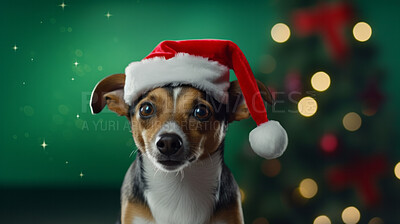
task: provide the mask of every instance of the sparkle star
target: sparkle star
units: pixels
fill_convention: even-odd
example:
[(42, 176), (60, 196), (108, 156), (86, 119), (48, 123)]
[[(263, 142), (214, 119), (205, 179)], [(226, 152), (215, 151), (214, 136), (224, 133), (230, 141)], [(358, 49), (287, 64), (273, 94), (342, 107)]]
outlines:
[(76, 118), (78, 118), (79, 120), (80, 116), (79, 113), (78, 115), (77, 113)]
[(84, 174), (82, 172), (78, 175), (82, 178), (83, 178)]
[(58, 6), (62, 7), (63, 11), (64, 9), (67, 5), (63, 2), (61, 2), (63, 3)]
[(71, 79), (73, 82), (75, 80), (73, 76)]
[(45, 151), (45, 149), (48, 145), (47, 143), (46, 145), (45, 139), (41, 145), (41, 146)]
[(72, 64), (76, 65), (74, 66), (77, 67), (79, 63), (76, 61)]
[(16, 51), (18, 50), (18, 46), (17, 48), (16, 43), (13, 47), (13, 50)]
[(112, 15), (112, 13), (111, 15), (108, 11), (107, 14), (104, 15), (109, 19)]

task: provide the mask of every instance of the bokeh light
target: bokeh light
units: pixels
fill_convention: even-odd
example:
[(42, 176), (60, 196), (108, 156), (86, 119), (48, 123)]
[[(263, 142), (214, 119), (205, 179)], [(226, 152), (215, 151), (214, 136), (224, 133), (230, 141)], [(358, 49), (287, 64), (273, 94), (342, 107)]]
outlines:
[(360, 219), (360, 214), (359, 210), (355, 207), (354, 206), (350, 206), (350, 207), (345, 208), (342, 213), (342, 219), (345, 224), (357, 224)]
[(34, 110), (32, 106), (27, 105), (25, 106), (24, 106), (23, 110), (25, 114), (25, 115), (30, 117), (34, 115)]
[(261, 166), (261, 167), (263, 174), (269, 177), (273, 177), (278, 175), (281, 169), (281, 164), (279, 160), (277, 159), (274, 159), (270, 160), (264, 160)]
[(399, 180), (400, 178), (400, 162), (398, 162), (395, 167), (394, 170), (395, 175)]
[(241, 197), (241, 202), (243, 203), (245, 200), (245, 193), (240, 187), (239, 189)]
[(362, 108), (362, 113), (367, 116), (372, 116), (376, 114), (377, 110), (377, 108), (364, 108), (363, 110)]
[(353, 34), (356, 40), (363, 42), (367, 41), (371, 37), (372, 33), (372, 29), (369, 24), (368, 24), (364, 22), (360, 22), (356, 24), (353, 29)]
[(303, 97), (298, 103), (298, 110), (301, 115), (305, 117), (309, 117), (314, 115), (316, 113), (318, 106), (316, 100), (311, 97)]
[(322, 92), (328, 89), (331, 83), (331, 80), (328, 74), (322, 71), (319, 71), (314, 74), (311, 79), (311, 84), (313, 88), (317, 91)]
[(358, 130), (361, 126), (362, 122), (361, 118), (358, 114), (354, 112), (349, 112), (351, 113), (347, 113), (343, 118), (343, 125), (346, 130), (350, 131), (354, 131)]
[(282, 23), (278, 23), (272, 27), (271, 32), (271, 36), (274, 41), (278, 43), (282, 43), (286, 42), (289, 38), (291, 33), (289, 28), (286, 24)]
[(383, 224), (384, 223), (382, 219), (378, 217), (375, 217), (371, 219), (368, 223), (369, 224)]
[(338, 145), (338, 141), (337, 137), (333, 134), (326, 134), (321, 138), (320, 143), (320, 147), (321, 147), (323, 151), (328, 152), (332, 152), (336, 150)]
[(297, 187), (293, 189), (291, 196), (291, 200), (292, 200), (291, 202), (295, 205), (304, 205), (308, 202), (308, 198), (303, 197), (301, 193), (300, 194), (300, 189), (301, 188)]
[(268, 220), (267, 219), (263, 217), (258, 217), (260, 218), (255, 219), (252, 224), (269, 224)]
[(331, 220), (325, 215), (320, 215), (322, 216), (318, 216), (317, 219), (316, 217), (313, 223), (314, 224), (331, 224)]
[(313, 197), (317, 194), (318, 188), (317, 184), (313, 179), (307, 178), (300, 182), (299, 189), (300, 194), (305, 198), (306, 198), (308, 199)]

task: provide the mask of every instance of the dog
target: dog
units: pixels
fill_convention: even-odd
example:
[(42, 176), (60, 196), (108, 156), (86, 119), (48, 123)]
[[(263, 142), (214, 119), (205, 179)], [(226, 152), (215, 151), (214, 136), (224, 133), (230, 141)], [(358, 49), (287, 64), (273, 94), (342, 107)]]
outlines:
[[(232, 174), (224, 161), (224, 140), (229, 123), (249, 118), (250, 114), (245, 102), (238, 81), (231, 81), (228, 89), (229, 97), (228, 103), (221, 103), (205, 92), (191, 85), (179, 85), (173, 84), (156, 87), (143, 93), (129, 106), (124, 100), (125, 74), (116, 74), (107, 77), (99, 82), (93, 90), (91, 100), (91, 108), (93, 113), (99, 113), (107, 105), (108, 109), (129, 120), (134, 141), (138, 149), (135, 161), (130, 166), (125, 176), (121, 190), (121, 224), (239, 224), (244, 223), (239, 188)], [(272, 95), (262, 82), (257, 82), (263, 101), (273, 104)]]

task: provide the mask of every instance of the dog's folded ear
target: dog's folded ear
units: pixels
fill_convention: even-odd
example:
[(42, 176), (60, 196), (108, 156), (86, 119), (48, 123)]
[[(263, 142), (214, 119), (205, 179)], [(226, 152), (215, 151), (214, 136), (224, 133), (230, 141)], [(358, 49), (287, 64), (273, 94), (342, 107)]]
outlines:
[(275, 101), (270, 91), (269, 90), (261, 81), (257, 80), (256, 80), (260, 93), (264, 101), (271, 105), (274, 105)]
[[(228, 91), (229, 93), (229, 108), (231, 109), (229, 118), (229, 122), (238, 121), (249, 118), (250, 114), (247, 106), (244, 100), (243, 96), (242, 91), (238, 82), (239, 81), (233, 81), (230, 83), (230, 87)], [(274, 104), (274, 100), (272, 96), (272, 95), (268, 89), (261, 81), (257, 80), (256, 79), (261, 96), (263, 100), (272, 105)]]
[(115, 112), (121, 116), (127, 116), (128, 114), (129, 107), (124, 101), (124, 92), (125, 78), (125, 74), (115, 74), (107, 77), (103, 79), (99, 82), (97, 84), (92, 92), (90, 103), (92, 114), (96, 114), (102, 111), (107, 103), (109, 109)]

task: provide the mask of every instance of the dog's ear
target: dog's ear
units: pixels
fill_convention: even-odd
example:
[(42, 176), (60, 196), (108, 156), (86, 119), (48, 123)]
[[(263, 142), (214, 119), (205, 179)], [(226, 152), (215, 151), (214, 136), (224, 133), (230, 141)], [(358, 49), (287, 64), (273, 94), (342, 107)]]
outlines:
[(274, 105), (275, 101), (271, 93), (267, 87), (260, 81), (256, 79), (257, 84), (262, 98), (264, 101), (271, 105)]
[[(238, 81), (233, 81), (230, 83), (230, 87), (228, 91), (229, 93), (229, 107), (231, 110), (229, 114), (229, 118), (228, 120), (229, 122), (238, 121), (249, 118), (250, 117), (250, 113), (246, 104)], [(261, 96), (263, 100), (272, 105), (274, 104), (274, 100), (272, 96), (272, 95), (268, 89), (261, 81), (257, 80), (256, 79)]]
[(107, 77), (98, 82), (94, 89), (92, 93), (91, 98), (90, 104), (92, 113), (96, 114), (102, 111), (106, 104), (110, 110), (115, 112), (121, 116), (127, 116), (128, 114), (129, 106), (125, 103), (124, 98), (124, 90), (123, 90), (125, 83), (125, 74), (115, 74)]

